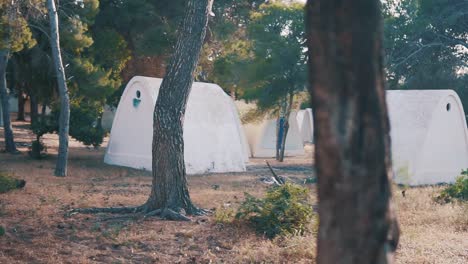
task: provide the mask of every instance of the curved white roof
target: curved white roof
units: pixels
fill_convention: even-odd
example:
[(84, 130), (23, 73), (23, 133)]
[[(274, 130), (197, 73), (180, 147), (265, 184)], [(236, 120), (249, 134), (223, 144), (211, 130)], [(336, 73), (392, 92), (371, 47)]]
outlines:
[[(243, 125), (251, 153), (251, 157), (264, 158), (275, 157), (276, 151), (276, 119), (267, 116)], [(299, 156), (305, 154), (304, 147), (296, 118), (297, 112), (292, 111), (289, 119), (289, 130), (286, 139), (285, 156)], [(241, 115), (247, 114), (251, 110), (256, 108), (255, 104), (246, 102), (241, 100), (242, 101), (235, 101), (235, 103), (238, 108)]]
[(301, 134), (303, 142), (313, 142), (313, 116), (311, 107), (306, 109), (298, 111), (297, 116), (296, 116), (299, 128), (299, 130)]
[(386, 93), (391, 127), (392, 151), (392, 158), (397, 182), (414, 185), (425, 184), (434, 184), (442, 182), (453, 182), (456, 176), (460, 174), (461, 169), (468, 169), (468, 134), (463, 107), (457, 94), (451, 90), (391, 90)]
[[(217, 84), (194, 82), (188, 101), (184, 121), (184, 155), (187, 173), (192, 174), (211, 172), (226, 172), (245, 171), (245, 163), (248, 159), (247, 155), (245, 137), (240, 127), (240, 121), (231, 99)], [(152, 166), (152, 155), (151, 151), (153, 127), (153, 114), (155, 105), (162, 79), (137, 76), (130, 80), (122, 96), (117, 109), (105, 158), (106, 163), (150, 170)]]

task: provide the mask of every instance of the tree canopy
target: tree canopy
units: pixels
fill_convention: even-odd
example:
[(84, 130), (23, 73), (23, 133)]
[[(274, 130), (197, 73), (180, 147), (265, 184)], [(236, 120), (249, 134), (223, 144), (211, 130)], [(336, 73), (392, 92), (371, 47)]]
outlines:
[(384, 33), (387, 58), (387, 76), (390, 89), (454, 89), (459, 93), (467, 111), (468, 103), (468, 92), (465, 85), (467, 78), (468, 48), (468, 13), (463, 10), (468, 10), (468, 1), (464, 0), (388, 0), (384, 6), (385, 26)]

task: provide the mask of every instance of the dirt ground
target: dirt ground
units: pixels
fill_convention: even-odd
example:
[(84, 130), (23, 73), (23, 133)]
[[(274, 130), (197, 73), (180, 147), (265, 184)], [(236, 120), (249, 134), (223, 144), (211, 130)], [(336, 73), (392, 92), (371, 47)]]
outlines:
[[(87, 148), (74, 140), (70, 142), (69, 175), (64, 178), (52, 177), (58, 143), (56, 135), (46, 135), (44, 140), (48, 147), (48, 157), (39, 161), (31, 159), (27, 154), (28, 146), (33, 138), (25, 122), (14, 122), (14, 130), (17, 144), (22, 154), (14, 155), (0, 153), (0, 171), (8, 172), (18, 178), (27, 180), (26, 188), (0, 195), (0, 225), (6, 228), (6, 234), (0, 237), (0, 263), (314, 263), (315, 251), (315, 236), (312, 232), (302, 236), (283, 237), (272, 240), (256, 235), (254, 231), (243, 225), (218, 223), (214, 214), (192, 218), (193, 222), (180, 222), (162, 221), (156, 218), (147, 218), (101, 214), (95, 215), (66, 215), (70, 209), (80, 207), (127, 206), (143, 204), (150, 193), (151, 177), (149, 172), (103, 164), (105, 145), (98, 150)], [(468, 205), (438, 205), (431, 200), (440, 191), (440, 187), (410, 188), (403, 199), (398, 188), (394, 188), (395, 196), (402, 232), (397, 258), (397, 263), (468, 263)], [(255, 159), (250, 162), (247, 172), (241, 173), (198, 175), (188, 176), (192, 200), (200, 207), (220, 211), (236, 207), (243, 200), (244, 192), (260, 196), (269, 185), (260, 179), (271, 176), (262, 159)], [(277, 172), (299, 183), (313, 174), (312, 146), (306, 146), (306, 156), (290, 158), (283, 164), (270, 161)], [(0, 149), (3, 148), (3, 129), (0, 129)], [(309, 186), (315, 196), (315, 185)]]

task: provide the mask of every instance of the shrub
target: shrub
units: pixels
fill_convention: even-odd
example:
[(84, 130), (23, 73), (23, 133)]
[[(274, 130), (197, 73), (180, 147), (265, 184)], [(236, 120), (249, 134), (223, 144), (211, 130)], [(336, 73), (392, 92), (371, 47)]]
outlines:
[(21, 180), (18, 180), (13, 178), (7, 174), (2, 172), (0, 172), (0, 193), (4, 193), (8, 191), (24, 187), (25, 185), (25, 181)]
[(43, 158), (47, 149), (41, 139), (43, 135), (48, 133), (52, 133), (59, 129), (55, 120), (52, 116), (47, 116), (39, 115), (36, 119), (31, 125), (31, 129), (36, 136), (36, 140), (32, 141), (32, 145), (31, 145), (29, 153), (31, 157), (35, 159), (39, 159)]
[(36, 141), (40, 141), (40, 139), (43, 135), (48, 133), (52, 133), (58, 130), (58, 125), (55, 118), (52, 116), (47, 116), (39, 115), (33, 123), (32, 122), (31, 128), (33, 132), (36, 136)]
[(223, 207), (219, 208), (215, 211), (214, 216), (215, 222), (219, 224), (225, 224), (232, 223), (235, 217), (235, 212), (232, 208), (228, 208)]
[(0, 237), (4, 235), (5, 235), (5, 228), (2, 226), (0, 226)]
[(248, 221), (255, 228), (257, 232), (266, 235), (269, 239), (278, 235), (293, 234), (303, 234), (307, 229), (308, 224), (311, 222), (313, 215), (312, 207), (309, 203), (309, 190), (296, 184), (287, 183), (283, 185), (271, 187), (267, 192), (266, 197), (262, 199), (258, 199), (247, 193), (245, 193), (246, 198), (239, 208), (235, 218)]
[(106, 134), (105, 130), (101, 127), (98, 121), (100, 115), (102, 111), (101, 107), (96, 106), (83, 103), (79, 104), (75, 103), (71, 105), (70, 114), (70, 136), (81, 142), (85, 145), (89, 146), (90, 145), (97, 147), (101, 145)]
[(456, 180), (454, 184), (447, 187), (440, 193), (440, 195), (435, 198), (437, 202), (442, 203), (447, 203), (457, 201), (468, 201), (468, 170), (464, 170), (461, 174)]

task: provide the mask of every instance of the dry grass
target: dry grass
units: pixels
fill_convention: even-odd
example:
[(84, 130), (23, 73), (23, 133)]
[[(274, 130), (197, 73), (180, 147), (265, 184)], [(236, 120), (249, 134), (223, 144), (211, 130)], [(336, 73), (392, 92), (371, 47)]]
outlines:
[[(149, 194), (151, 181), (150, 174), (146, 172), (106, 165), (103, 161), (103, 150), (90, 150), (75, 142), (70, 143), (69, 177), (57, 178), (52, 176), (57, 145), (55, 136), (49, 134), (45, 140), (51, 154), (47, 159), (40, 161), (32, 160), (25, 154), (27, 149), (23, 146), (21, 155), (11, 155), (0, 153), (0, 170), (9, 172), (27, 181), (26, 189), (0, 194), (0, 225), (6, 228), (6, 234), (0, 238), (0, 263), (312, 263), (315, 256), (315, 236), (312, 232), (304, 236), (294, 236), (269, 240), (257, 235), (249, 228), (241, 225), (216, 223), (214, 215), (199, 217), (188, 223), (161, 221), (155, 218), (146, 219), (100, 215), (75, 215), (71, 217), (64, 216), (69, 209), (79, 207), (137, 205), (143, 203)], [(398, 263), (468, 263), (468, 205), (440, 205), (432, 202), (432, 198), (440, 189), (430, 187), (409, 189), (404, 199), (398, 191), (394, 194), (403, 233), (398, 254)], [(267, 186), (258, 179), (270, 175), (262, 160), (254, 160), (247, 173), (190, 176), (189, 183), (192, 197), (195, 203), (204, 208), (234, 208), (242, 201), (244, 191), (255, 195), (262, 195)], [(308, 156), (291, 159), (280, 168), (279, 172), (299, 181), (311, 174), (311, 151)], [(23, 123), (15, 123), (15, 133), (19, 142), (29, 143), (32, 138)], [(219, 185), (219, 189), (214, 190), (213, 185)]]

